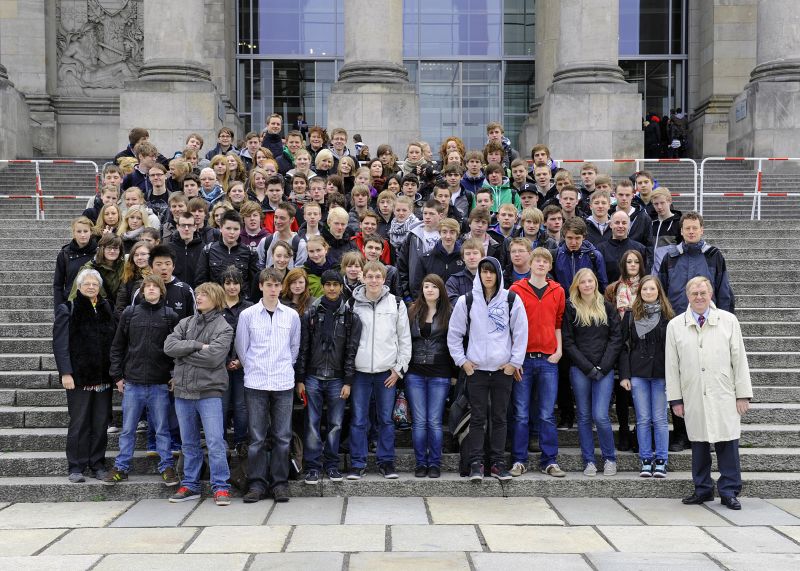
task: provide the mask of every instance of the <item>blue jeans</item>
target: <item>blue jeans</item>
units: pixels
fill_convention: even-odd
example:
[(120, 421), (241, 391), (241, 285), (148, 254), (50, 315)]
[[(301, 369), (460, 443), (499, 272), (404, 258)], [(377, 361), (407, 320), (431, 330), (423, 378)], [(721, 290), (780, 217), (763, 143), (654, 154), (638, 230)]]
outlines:
[[(168, 406), (168, 428), (171, 438), (170, 450), (181, 450), (181, 444), (180, 429), (176, 414), (174, 400), (174, 393), (168, 392), (169, 401)], [(146, 411), (148, 424), (147, 437), (147, 450), (156, 450), (156, 440), (155, 429), (153, 428), (154, 420), (151, 416), (149, 406)]]
[[(308, 469), (320, 470), (323, 466), (326, 471), (339, 466), (339, 456), (338, 452), (346, 401), (340, 395), (344, 382), (340, 379), (321, 380), (309, 375), (305, 381), (305, 389), (308, 401), (307, 412), (305, 416), (304, 445), (303, 455), (305, 464)], [(327, 425), (328, 431), (323, 448), (320, 428), (323, 410), (323, 403), (327, 404)]]
[(245, 387), (245, 398), (247, 406), (250, 441), (248, 452), (249, 488), (263, 493), (277, 486), (287, 484), (289, 472), (289, 454), (292, 431), (291, 421), (292, 417), (293, 389), (278, 391), (259, 390)]
[(226, 454), (221, 398), (216, 397), (193, 400), (175, 397), (175, 408), (180, 428), (184, 461), (184, 476), (180, 484), (196, 492), (200, 492), (199, 477), (203, 462), (203, 452), (201, 448), (201, 422), (208, 452), (212, 488), (214, 492), (231, 489), (228, 483), (230, 475)]
[(412, 431), (412, 439), (417, 465), (440, 467), (443, 442), (442, 420), (445, 402), (450, 388), (450, 379), (445, 377), (426, 377), (416, 374), (408, 373), (405, 378), (407, 395), (411, 409)]
[(395, 429), (392, 417), (395, 400), (396, 387), (386, 388), (384, 382), (390, 375), (389, 371), (377, 373), (367, 373), (357, 372), (351, 388), (352, 410), (352, 417), (350, 433), (350, 445), (351, 461), (353, 468), (362, 468), (366, 466), (368, 447), (367, 432), (369, 428), (369, 405), (371, 394), (375, 394), (378, 430), (377, 449), (377, 463), (395, 462)]
[[(633, 399), (636, 416), (637, 435), (639, 447), (639, 455), (641, 460), (649, 460), (653, 459), (666, 461), (668, 457), (669, 430), (667, 416), (666, 383), (664, 378), (649, 378), (631, 377)], [(655, 455), (652, 449), (653, 435), (655, 439)]]
[[(526, 358), (523, 365), (522, 379), (512, 385), (512, 404), (514, 428), (514, 435), (512, 443), (512, 463), (517, 462), (526, 463), (528, 458), (528, 445), (529, 435), (533, 426), (539, 426), (539, 443), (542, 451), (539, 465), (543, 467), (557, 462), (558, 450), (558, 439), (554, 412), (558, 391), (558, 365), (548, 362), (546, 358)], [(531, 409), (534, 413), (534, 419), (529, 418)], [(535, 392), (536, 398), (531, 397)], [(533, 404), (536, 408), (532, 409)]]
[(223, 410), (226, 420), (231, 403), (233, 410), (234, 446), (247, 441), (248, 431), (248, 416), (244, 393), (244, 372), (242, 368), (234, 371), (228, 371), (229, 381), (227, 390), (223, 397)]
[(577, 425), (582, 456), (584, 464), (595, 462), (592, 426), (593, 420), (596, 427), (598, 438), (603, 459), (616, 462), (616, 454), (613, 433), (609, 416), (609, 409), (611, 397), (613, 392), (614, 372), (610, 372), (599, 380), (595, 381), (590, 380), (579, 368), (572, 366), (570, 370), (570, 379), (577, 410)]
[(169, 398), (169, 390), (167, 384), (146, 384), (125, 382), (122, 403), (123, 416), (121, 433), (119, 439), (119, 453), (116, 458), (115, 463), (116, 468), (124, 472), (130, 471), (130, 464), (135, 449), (136, 431), (138, 422), (144, 409), (148, 409), (149, 428), (153, 430), (156, 449), (160, 458), (158, 469), (161, 473), (168, 467), (174, 467), (174, 461), (171, 451), (171, 440), (168, 419), (170, 405)]

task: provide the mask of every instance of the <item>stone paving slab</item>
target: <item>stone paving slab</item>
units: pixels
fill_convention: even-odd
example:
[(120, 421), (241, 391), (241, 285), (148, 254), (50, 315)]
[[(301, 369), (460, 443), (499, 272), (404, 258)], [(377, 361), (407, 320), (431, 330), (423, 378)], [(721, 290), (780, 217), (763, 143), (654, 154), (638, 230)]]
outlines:
[(533, 497), (519, 497), (509, 498), (495, 497), (491, 498), (439, 497), (429, 497), (427, 501), (433, 523), (438, 524), (446, 523), (455, 524), (505, 524), (564, 525), (558, 515), (547, 503), (543, 498)]
[(620, 551), (630, 553), (715, 552), (725, 552), (729, 550), (698, 527), (690, 526), (648, 526), (644, 527), (624, 526), (598, 526), (599, 531)]
[(659, 554), (657, 558), (643, 558), (642, 554), (617, 553), (590, 553), (586, 555), (597, 571), (643, 571), (655, 569), (679, 569), (683, 571), (720, 571), (722, 568), (705, 555), (700, 553), (667, 553)]
[[(0, 556), (20, 556), (31, 555), (42, 549), (68, 530), (64, 529), (25, 529), (23, 530), (4, 530), (0, 531)], [(2, 559), (0, 559), (0, 568), (3, 567)]]
[(774, 526), (777, 530), (791, 538), (796, 542), (800, 543), (800, 526)]
[(643, 525), (640, 521), (625, 508), (612, 498), (549, 498), (550, 502), (565, 521), (571, 525)]
[(148, 571), (174, 571), (184, 569), (190, 569), (194, 571), (235, 571), (244, 569), (250, 556), (246, 554), (204, 555), (176, 554), (139, 554), (135, 555), (123, 554), (113, 554), (106, 556), (92, 571), (129, 571), (133, 569), (144, 569)]
[(784, 511), (796, 517), (800, 518), (800, 499), (769, 499), (768, 502), (774, 505)]
[(286, 551), (293, 552), (315, 552), (340, 551), (349, 552), (372, 551), (385, 551), (386, 545), (386, 527), (382, 525), (301, 525), (296, 527)]
[(683, 505), (679, 499), (659, 498), (619, 498), (620, 502), (648, 525), (703, 526), (720, 526), (729, 525), (729, 523), (714, 513), (701, 506), (693, 505)]
[(475, 527), (471, 525), (438, 525), (434, 526), (426, 525), (393, 525), (391, 529), (391, 539), (392, 551), (421, 551), (425, 552), (448, 551), (478, 551), (482, 549)]
[[(591, 551), (611, 551), (612, 547), (592, 528), (587, 526), (564, 527), (554, 526), (491, 525), (481, 525), (480, 529), (489, 548), (494, 552), (581, 553)], [(626, 529), (636, 529), (630, 526)]]
[(308, 498), (292, 498), (290, 502), (274, 504), (274, 508), (269, 517), (267, 523), (271, 525), (331, 524), (341, 524), (344, 498), (338, 497), (310, 497)]
[(194, 528), (105, 528), (103, 529), (75, 529), (63, 537), (44, 551), (44, 555), (112, 553), (179, 553), (196, 532)]
[(549, 569), (561, 571), (591, 571), (591, 566), (585, 561), (581, 555), (573, 554), (543, 554), (493, 553), (481, 553), (470, 553), (475, 571), (539, 571), (543, 569)]
[(187, 549), (185, 553), (240, 553), (281, 552), (291, 528), (290, 526), (258, 526), (214, 526), (205, 528)]
[(469, 571), (470, 567), (464, 553), (356, 553), (351, 555), (348, 570), (353, 571), (373, 571), (377, 569), (384, 571), (406, 571), (410, 569), (423, 569), (427, 571)]
[[(705, 531), (736, 552), (781, 553), (800, 553), (800, 546), (770, 528), (761, 526), (733, 527), (704, 527)], [(800, 559), (797, 564), (800, 568)]]
[(730, 571), (752, 571), (758, 569), (772, 571), (797, 571), (798, 567), (798, 556), (791, 554), (760, 554), (752, 553), (748, 554), (742, 553), (719, 553), (711, 556), (724, 565)]
[(0, 502), (0, 510), (4, 509), (6, 507), (11, 504), (8, 502)]
[(68, 528), (104, 527), (131, 506), (134, 502), (126, 501), (111, 501), (109, 502), (69, 502), (17, 503), (10, 506), (0, 512), (0, 529)]
[(759, 498), (741, 498), (742, 509), (737, 511), (728, 509), (718, 501), (706, 503), (707, 507), (736, 525), (742, 526), (763, 525), (800, 525), (800, 519), (782, 510), (771, 503)]
[(217, 506), (214, 502), (213, 497), (202, 501), (182, 525), (196, 527), (249, 525), (256, 526), (263, 524), (267, 518), (274, 503), (270, 501), (263, 501), (252, 504), (245, 504), (239, 499), (233, 499), (229, 506)]
[(170, 503), (163, 499), (145, 499), (139, 501), (119, 517), (111, 523), (109, 527), (177, 527), (197, 506), (197, 502)]
[(428, 519), (424, 500), (420, 497), (352, 497), (348, 498), (345, 517), (345, 524), (428, 524)]
[[(248, 571), (295, 571), (299, 570), (342, 571), (345, 556), (341, 553), (329, 552), (327, 553), (274, 553), (256, 555)], [(295, 502), (293, 498), (289, 503)]]
[(103, 556), (99, 555), (72, 555), (50, 556), (39, 555), (41, 556), (28, 556), (6, 557), (0, 558), (0, 565), (3, 569), (33, 571), (85, 571), (91, 568)]

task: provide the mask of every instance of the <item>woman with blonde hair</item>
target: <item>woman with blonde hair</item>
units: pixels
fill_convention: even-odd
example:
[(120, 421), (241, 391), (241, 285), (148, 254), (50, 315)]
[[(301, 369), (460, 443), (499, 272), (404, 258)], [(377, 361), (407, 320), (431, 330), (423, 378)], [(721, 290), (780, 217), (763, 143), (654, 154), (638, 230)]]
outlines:
[(130, 252), (124, 264), (121, 281), (116, 297), (115, 310), (115, 315), (118, 319), (126, 307), (132, 303), (133, 298), (133, 294), (140, 286), (143, 277), (153, 272), (149, 265), (149, 255), (152, 248), (147, 242), (139, 241), (130, 250)]
[(589, 268), (583, 268), (577, 272), (571, 285), (562, 323), (562, 334), (564, 351), (570, 359), (570, 379), (577, 410), (577, 426), (582, 457), (584, 464), (584, 476), (594, 476), (598, 473), (595, 461), (592, 425), (594, 421), (604, 462), (603, 475), (612, 476), (617, 472), (614, 438), (609, 415), (609, 406), (613, 391), (614, 369), (621, 349), (622, 339), (618, 314), (614, 306), (605, 300), (599, 291), (597, 277)]
[(210, 213), (210, 226), (213, 228), (221, 228), (221, 223), (222, 217), (226, 211), (234, 210), (233, 206), (228, 202), (223, 200), (218, 202), (212, 206)]
[(227, 175), (228, 166), (227, 161), (225, 155), (214, 155), (211, 160), (209, 167), (213, 169), (216, 175), (217, 179), (217, 183), (224, 188), (225, 179)]
[(227, 192), (231, 184), (235, 181), (245, 182), (247, 178), (245, 166), (238, 153), (234, 151), (226, 153), (225, 157), (227, 168), (223, 184), (223, 190)]
[[(667, 472), (669, 433), (667, 411), (665, 369), (666, 334), (668, 322), (674, 317), (674, 313), (660, 281), (654, 276), (646, 276), (639, 282), (639, 294), (633, 303), (631, 310), (626, 311), (622, 320), (622, 349), (619, 359), (619, 370), (620, 386), (627, 391), (632, 391), (636, 417), (636, 431), (641, 464), (640, 477), (666, 478)], [(655, 451), (652, 445), (655, 440)]]
[(118, 230), (118, 235), (122, 237), (124, 249), (126, 254), (130, 253), (131, 247), (141, 239), (141, 235), (145, 228), (151, 227), (146, 206), (138, 205), (134, 205), (129, 207), (123, 218)]
[(98, 214), (98, 218), (93, 227), (93, 235), (99, 238), (106, 234), (117, 234), (122, 221), (120, 209), (116, 204), (109, 204), (103, 206)]

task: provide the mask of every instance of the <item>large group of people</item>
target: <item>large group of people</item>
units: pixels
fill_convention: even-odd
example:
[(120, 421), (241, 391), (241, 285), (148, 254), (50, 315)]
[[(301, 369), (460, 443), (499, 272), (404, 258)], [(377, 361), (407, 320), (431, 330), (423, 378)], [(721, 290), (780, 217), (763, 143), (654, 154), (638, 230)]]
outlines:
[[(724, 255), (703, 240), (703, 217), (695, 212), (675, 212), (670, 192), (645, 171), (614, 180), (591, 163), (582, 164), (578, 181), (558, 165), (545, 145), (534, 145), (527, 161), (512, 147), (499, 123), (489, 123), (485, 148), (471, 151), (455, 135), (440, 143), (438, 161), (427, 142), (409, 142), (401, 159), (388, 144), (377, 145), (374, 157), (358, 135), (351, 155), (346, 130), (312, 126), (284, 133), (281, 115), (272, 114), (263, 133), (248, 132), (239, 144), (232, 129), (221, 128), (214, 148), (202, 155), (203, 137), (193, 133), (169, 160), (149, 141), (147, 129), (132, 129), (129, 146), (104, 168), (102, 189), (83, 214), (72, 221), (72, 240), (58, 254), (54, 279), (54, 352), (71, 413), (67, 443), (70, 482), (82, 482), (87, 472), (111, 486), (128, 479), (138, 429), (147, 429), (147, 454), (156, 457), (164, 485), (175, 488), (172, 503), (200, 498), (202, 467), (206, 461), (216, 504), (230, 504), (231, 457), (247, 468), (243, 501), (289, 501), (290, 465), (301, 466), (304, 483), (362, 479), (373, 451), (381, 476), (396, 479), (395, 418), (400, 389), (408, 400), (416, 477), (440, 478), (445, 438), (443, 423), (452, 402), (467, 399), (469, 416), (460, 439), (462, 475), (477, 483), (487, 476), (507, 481), (535, 467), (556, 479), (567, 475), (558, 464), (559, 431), (577, 426), (584, 476), (617, 474), (617, 451), (638, 451), (641, 478), (667, 478), (669, 453), (692, 447), (695, 491), (684, 503), (701, 503), (713, 497), (708, 445), (715, 444), (722, 476), (717, 485), (723, 503), (736, 510), (741, 486), (738, 461), (739, 420), (753, 395)], [(119, 452), (110, 470), (104, 465), (108, 433), (119, 432)], [(122, 392), (122, 423), (112, 413), (112, 390)], [(302, 436), (302, 458), (290, 458), (294, 431)], [(610, 412), (612, 400), (620, 427), (615, 441)], [(595, 455), (594, 430), (600, 443), (600, 463)]]

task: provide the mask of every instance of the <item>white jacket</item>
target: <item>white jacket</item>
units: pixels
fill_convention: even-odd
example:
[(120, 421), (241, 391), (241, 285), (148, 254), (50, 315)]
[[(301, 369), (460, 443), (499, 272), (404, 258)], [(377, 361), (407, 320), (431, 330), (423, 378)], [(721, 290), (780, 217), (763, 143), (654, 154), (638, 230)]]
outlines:
[(401, 376), (406, 372), (410, 360), (412, 346), (409, 322), (405, 304), (390, 293), (388, 287), (384, 285), (381, 297), (375, 303), (367, 299), (365, 285), (360, 285), (353, 292), (354, 305), (353, 309), (360, 319), (362, 326), (361, 338), (355, 359), (356, 372), (373, 373), (383, 372), (393, 369)]

